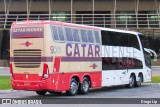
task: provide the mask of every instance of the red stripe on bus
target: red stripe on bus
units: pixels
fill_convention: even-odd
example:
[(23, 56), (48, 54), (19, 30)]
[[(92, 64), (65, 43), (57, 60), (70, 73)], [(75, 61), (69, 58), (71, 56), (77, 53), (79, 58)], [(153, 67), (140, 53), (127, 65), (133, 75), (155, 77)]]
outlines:
[(54, 62), (54, 70), (57, 70), (54, 72), (59, 72), (60, 64), (61, 61), (59, 60), (61, 60), (60, 57), (55, 57)]
[(37, 36), (17, 36), (14, 38), (41, 38), (43, 37)]

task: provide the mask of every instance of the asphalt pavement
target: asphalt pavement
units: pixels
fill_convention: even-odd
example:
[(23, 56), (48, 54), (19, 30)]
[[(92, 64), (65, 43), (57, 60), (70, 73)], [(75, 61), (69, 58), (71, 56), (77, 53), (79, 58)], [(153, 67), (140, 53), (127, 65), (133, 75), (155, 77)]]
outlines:
[[(35, 93), (37, 92), (31, 91), (27, 91), (9, 90), (0, 90), (0, 99), (3, 98), (15, 98), (32, 99), (54, 99), (51, 101), (56, 101), (57, 103), (62, 105), (47, 105), (47, 107), (53, 106), (52, 107), (56, 106), (67, 107), (73, 106), (72, 104), (74, 103), (73, 100), (66, 100), (70, 98), (73, 99), (78, 98), (79, 100), (82, 99), (102, 98), (120, 98), (118, 99), (127, 98), (125, 99), (132, 98), (143, 98), (141, 99), (148, 98), (160, 98), (160, 84), (143, 84), (142, 86), (137, 88), (133, 88), (129, 89), (124, 86), (108, 87), (101, 88), (95, 89), (91, 89), (90, 92), (86, 95), (66, 96), (65, 92), (61, 94), (60, 95), (47, 93), (45, 96), (40, 96)], [(9, 70), (9, 68), (0, 68), (0, 75), (10, 75)], [(102, 107), (106, 106), (108, 107), (108, 105), (98, 105), (94, 104), (96, 102), (96, 99), (93, 101), (93, 104), (95, 105), (91, 105), (92, 103), (88, 104), (87, 105), (87, 106), (92, 107)], [(160, 74), (160, 69), (152, 69), (153, 74)], [(76, 107), (86, 107), (86, 104), (82, 104), (84, 103), (80, 104), (82, 105), (76, 104)], [(66, 98), (63, 100), (69, 104), (62, 104), (64, 103), (61, 99), (61, 98)], [(7, 107), (5, 106), (4, 106), (0, 105), (0, 107)], [(11, 106), (15, 106), (17, 107), (17, 105), (13, 105)], [(23, 107), (26, 107), (26, 105), (23, 105)], [(110, 105), (114, 107), (116, 105)], [(134, 107), (137, 106), (139, 105), (134, 105)], [(150, 107), (148, 106), (144, 105), (146, 106), (144, 107)], [(42, 107), (42, 105), (38, 106), (41, 107)], [(121, 106), (125, 106), (126, 105), (121, 105)], [(81, 101), (78, 102), (81, 103)], [(6, 106), (9, 107), (9, 105)], [(129, 106), (132, 107), (132, 105)], [(118, 105), (120, 106), (119, 104)]]
[[(0, 75), (10, 75), (10, 72), (9, 67), (0, 67)], [(155, 67), (157, 68), (152, 68), (152, 74), (160, 74), (160, 67)]]

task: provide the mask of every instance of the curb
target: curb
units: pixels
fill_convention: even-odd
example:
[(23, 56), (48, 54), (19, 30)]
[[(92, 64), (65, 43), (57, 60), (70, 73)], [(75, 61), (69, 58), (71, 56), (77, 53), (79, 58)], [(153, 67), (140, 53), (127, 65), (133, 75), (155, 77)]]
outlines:
[(9, 93), (13, 90), (0, 90), (0, 94)]
[(18, 92), (18, 90), (8, 89), (10, 90), (0, 90), (0, 94), (2, 94), (14, 92)]
[(151, 66), (151, 69), (160, 69), (160, 66)]
[(142, 85), (160, 85), (160, 83), (142, 83)]
[(11, 76), (11, 74), (0, 74), (0, 76)]
[(9, 67), (0, 67), (0, 69), (9, 69)]

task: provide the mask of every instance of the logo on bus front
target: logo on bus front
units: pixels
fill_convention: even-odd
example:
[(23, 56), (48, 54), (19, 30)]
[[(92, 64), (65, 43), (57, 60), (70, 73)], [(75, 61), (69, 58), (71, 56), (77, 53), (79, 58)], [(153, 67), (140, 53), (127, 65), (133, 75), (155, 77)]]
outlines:
[(28, 41), (24, 42), (26, 43), (21, 43), (21, 45), (26, 45), (24, 46), (29, 47), (31, 45), (32, 45), (34, 44)]

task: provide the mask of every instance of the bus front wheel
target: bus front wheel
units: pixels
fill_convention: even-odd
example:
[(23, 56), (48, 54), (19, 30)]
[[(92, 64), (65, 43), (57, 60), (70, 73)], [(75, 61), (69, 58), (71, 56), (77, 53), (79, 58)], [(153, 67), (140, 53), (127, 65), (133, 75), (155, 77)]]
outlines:
[(35, 92), (39, 95), (45, 95), (47, 91), (37, 91)]
[(143, 81), (143, 79), (142, 74), (139, 74), (138, 77), (138, 81), (135, 82), (135, 86), (138, 87), (140, 87)]

